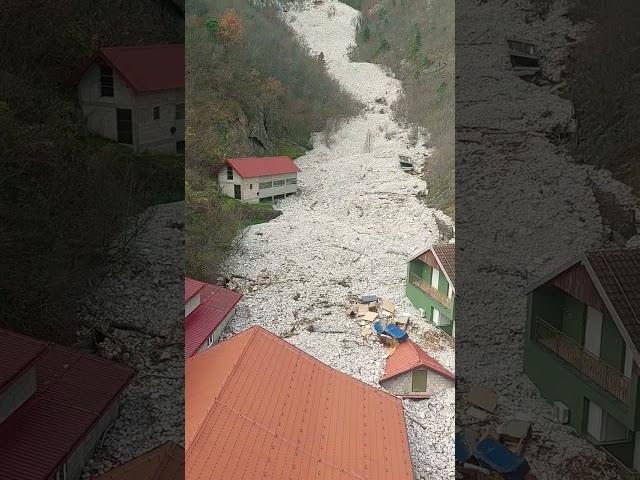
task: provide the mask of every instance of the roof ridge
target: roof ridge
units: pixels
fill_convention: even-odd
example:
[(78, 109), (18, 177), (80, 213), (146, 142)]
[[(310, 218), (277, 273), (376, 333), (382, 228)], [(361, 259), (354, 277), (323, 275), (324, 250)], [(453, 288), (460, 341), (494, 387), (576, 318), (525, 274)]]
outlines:
[[(238, 356), (235, 363), (223, 382), (222, 386), (217, 394), (214, 398), (214, 401), (205, 414), (204, 413), (203, 419), (208, 418), (218, 398), (227, 385), (232, 375), (236, 370), (242, 358), (246, 352), (249, 346), (253, 341), (257, 332), (258, 332), (259, 325), (255, 325), (230, 339), (236, 338), (244, 333), (250, 334), (250, 337), (246, 344)], [(189, 447), (195, 443), (202, 434), (202, 423), (195, 435), (190, 442)], [(213, 348), (209, 351), (214, 351)]]
[[(278, 435), (276, 431), (273, 431), (265, 427), (260, 423), (236, 410), (231, 405), (221, 402), (218, 398), (214, 398), (214, 402), (226, 408), (235, 414), (251, 423), (251, 424), (264, 431), (272, 435), (276, 439), (313, 459), (322, 459), (322, 457), (315, 455), (307, 450), (288, 441), (281, 435)], [(366, 480), (365, 478), (347, 468), (345, 471), (348, 475), (357, 479)], [(339, 471), (343, 469), (339, 466), (325, 460), (325, 463)], [(302, 350), (297, 351), (297, 356), (301, 356)], [(363, 381), (362, 384), (366, 385)]]
[(260, 328), (260, 333), (266, 333), (280, 340), (289, 348), (298, 354), (301, 354), (322, 365), (322, 366), (334, 371), (352, 381), (360, 383), (373, 391), (401, 402), (395, 395), (390, 394), (387, 392), (353, 376), (339, 370), (325, 363), (324, 362), (292, 344), (288, 342), (283, 338), (257, 325), (256, 326)]

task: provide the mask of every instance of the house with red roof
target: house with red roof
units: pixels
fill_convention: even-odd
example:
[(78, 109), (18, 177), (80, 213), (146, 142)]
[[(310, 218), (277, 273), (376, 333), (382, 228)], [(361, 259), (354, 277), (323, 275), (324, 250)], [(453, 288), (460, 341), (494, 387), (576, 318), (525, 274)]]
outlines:
[(229, 322), (235, 313), (238, 304), (242, 298), (242, 294), (222, 287), (208, 284), (186, 277), (185, 278), (185, 359), (190, 357), (209, 348), (217, 342)]
[(149, 45), (100, 48), (81, 71), (78, 86), (79, 101), (85, 118), (87, 129), (91, 132), (129, 146), (137, 152), (150, 151), (171, 154), (184, 154), (185, 110), (184, 90), (185, 64), (184, 45)]
[(185, 366), (185, 476), (187, 480), (239, 480), (265, 478), (276, 479), (351, 480), (414, 480), (413, 470), (402, 402), (396, 397), (330, 367), (259, 326), (254, 326), (214, 346), (209, 350), (187, 360)]
[(166, 443), (133, 459), (128, 462), (113, 469), (106, 473), (95, 478), (94, 480), (184, 480), (184, 449), (172, 442), (166, 442)]
[(254, 157), (226, 159), (224, 165), (218, 171), (218, 182), (223, 194), (247, 203), (272, 202), (297, 194), (297, 175), (300, 169), (291, 158), (284, 156), (276, 157)]
[(76, 480), (80, 478), (82, 468), (117, 416), (121, 394), (133, 378), (134, 372), (131, 368), (68, 348), (40, 341), (0, 328), (0, 477), (4, 480)]
[(387, 359), (384, 374), (379, 383), (386, 390), (402, 398), (428, 398), (433, 395), (455, 386), (453, 374), (411, 340), (408, 340), (399, 344), (395, 351)]

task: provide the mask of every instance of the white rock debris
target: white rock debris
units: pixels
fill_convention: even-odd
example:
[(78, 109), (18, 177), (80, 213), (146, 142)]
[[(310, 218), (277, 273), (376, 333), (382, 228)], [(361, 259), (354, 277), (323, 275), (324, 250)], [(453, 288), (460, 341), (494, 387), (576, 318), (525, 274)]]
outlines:
[[(450, 370), (454, 370), (454, 348), (440, 331), (421, 320), (404, 295), (407, 256), (420, 246), (428, 247), (440, 238), (435, 216), (451, 225), (451, 219), (425, 205), (418, 197), (427, 188), (423, 179), (400, 170), (399, 155), (422, 160), (430, 153), (421, 141), (414, 147), (409, 142), (409, 129), (396, 123), (388, 106), (402, 93), (400, 82), (389, 76), (376, 64), (350, 62), (347, 53), (354, 40), (358, 12), (343, 3), (333, 1), (317, 5), (307, 4), (285, 14), (290, 25), (315, 56), (322, 52), (329, 72), (349, 92), (366, 105), (363, 112), (340, 127), (327, 146), (321, 142), (322, 134), (315, 137), (313, 149), (296, 161), (303, 171), (298, 175), (299, 195), (285, 199), (277, 205), (283, 214), (269, 223), (248, 227), (239, 238), (224, 268), (224, 274), (246, 294), (226, 335), (241, 331), (251, 325), (260, 324), (328, 365), (377, 387), (384, 368), (384, 350), (377, 340), (365, 340), (360, 335), (361, 325), (345, 313), (349, 296), (370, 292), (396, 303), (399, 312), (412, 316), (411, 337)], [(407, 403), (410, 445), (417, 478), (435, 480), (454, 478), (453, 451), (454, 405), (452, 391), (426, 401)], [(330, 8), (336, 11), (331, 18), (327, 13)], [(427, 426), (420, 427), (412, 418)]]
[[(629, 189), (606, 172), (574, 162), (567, 151), (553, 142), (557, 127), (572, 129), (572, 103), (555, 95), (552, 85), (538, 86), (519, 79), (510, 68), (506, 39), (510, 37), (525, 38), (540, 47), (543, 75), (552, 82), (559, 81), (568, 51), (566, 36), (580, 39), (589, 25), (573, 25), (566, 16), (566, 2), (554, 2), (547, 16), (542, 18), (533, 14), (534, 9), (528, 0), (489, 0), (481, 2), (468, 2), (456, 11), (457, 33), (457, 132), (457, 171), (466, 181), (458, 191), (457, 215), (466, 222), (465, 228), (475, 233), (474, 238), (456, 238), (460, 248), (456, 263), (475, 276), (457, 276), (457, 359), (459, 396), (473, 382), (498, 392), (498, 411), (485, 422), (491, 429), (509, 417), (526, 415), (533, 423), (533, 440), (525, 453), (537, 478), (547, 480), (569, 478), (608, 479), (617, 476), (602, 452), (578, 437), (573, 429), (552, 421), (552, 407), (523, 373), (523, 352), (526, 315), (526, 290), (535, 280), (573, 259), (586, 250), (603, 247), (604, 243), (602, 223), (592, 184), (616, 193), (625, 204), (633, 204)], [(479, 424), (473, 410), (457, 409), (457, 421), (462, 425)]]
[[(140, 216), (148, 221), (124, 258), (115, 258), (109, 267), (106, 278), (80, 310), (81, 321), (106, 333), (107, 337), (98, 345), (102, 356), (131, 365), (136, 371), (136, 376), (125, 393), (118, 418), (85, 468), (83, 479), (106, 471), (170, 440), (182, 445), (184, 432), (184, 362), (183, 307), (180, 300), (183, 294), (184, 236), (184, 202), (153, 206)], [(84, 327), (79, 336), (86, 336), (90, 327)]]

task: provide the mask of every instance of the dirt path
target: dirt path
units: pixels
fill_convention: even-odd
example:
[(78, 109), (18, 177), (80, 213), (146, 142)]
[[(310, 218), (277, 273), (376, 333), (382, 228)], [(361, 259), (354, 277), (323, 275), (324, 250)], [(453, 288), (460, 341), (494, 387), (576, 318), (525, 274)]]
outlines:
[[(401, 92), (401, 85), (375, 64), (349, 62), (347, 50), (354, 41), (357, 11), (341, 3), (331, 2), (288, 13), (286, 19), (315, 55), (323, 53), (329, 71), (343, 87), (367, 105), (362, 114), (340, 127), (328, 147), (316, 137), (315, 148), (297, 161), (302, 170), (298, 178), (301, 194), (279, 203), (283, 215), (268, 223), (249, 227), (238, 240), (225, 268), (227, 276), (237, 279), (240, 288), (247, 292), (230, 330), (236, 332), (256, 323), (286, 338), (293, 344), (333, 367), (376, 386), (384, 365), (383, 352), (377, 341), (362, 340), (358, 323), (346, 317), (345, 306), (349, 295), (373, 292), (394, 302), (420, 322), (404, 294), (407, 256), (417, 248), (434, 243), (439, 237), (435, 216), (451, 221), (438, 212), (426, 207), (416, 195), (425, 190), (426, 182), (399, 169), (398, 154), (421, 160), (429, 153), (421, 143), (414, 147), (408, 143), (409, 131), (394, 122), (389, 106)], [(454, 399), (451, 390), (426, 401), (406, 405), (411, 414), (427, 427), (408, 421), (413, 458), (418, 478), (430, 479), (453, 478), (453, 437)], [(451, 347), (424, 345), (426, 349), (450, 369), (454, 370), (454, 353)], [(303, 327), (313, 323), (313, 333)], [(329, 16), (329, 8), (335, 8), (335, 15)]]

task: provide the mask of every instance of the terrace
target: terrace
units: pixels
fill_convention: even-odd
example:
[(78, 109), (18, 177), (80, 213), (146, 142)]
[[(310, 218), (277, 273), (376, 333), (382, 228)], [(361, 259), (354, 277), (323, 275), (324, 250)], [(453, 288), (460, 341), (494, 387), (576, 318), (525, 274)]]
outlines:
[(631, 380), (611, 366), (585, 349), (568, 336), (548, 323), (541, 316), (536, 316), (533, 327), (534, 339), (575, 368), (584, 376), (618, 399), (627, 404), (631, 404)]

